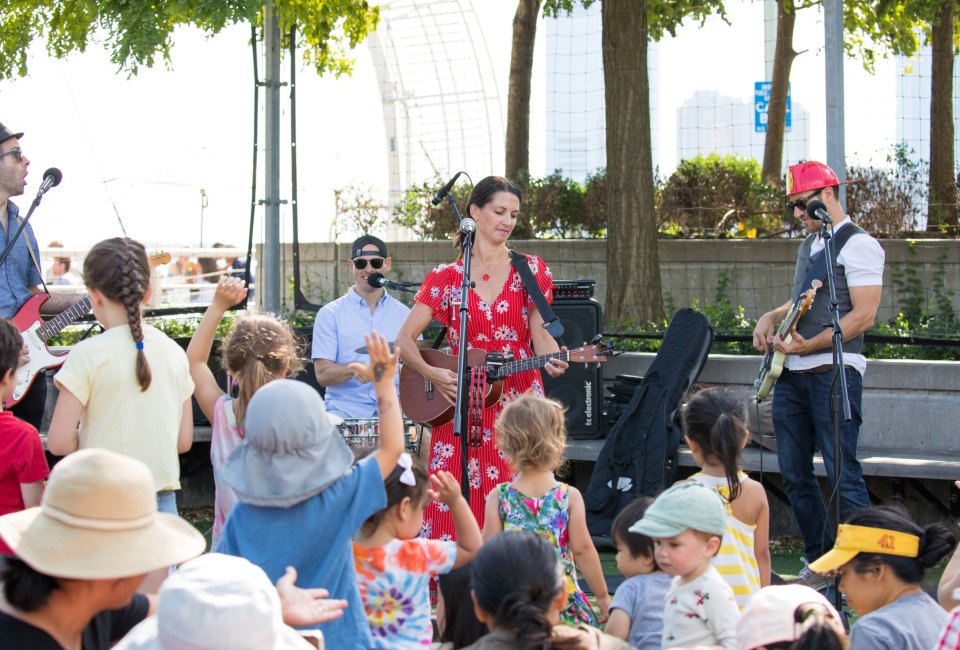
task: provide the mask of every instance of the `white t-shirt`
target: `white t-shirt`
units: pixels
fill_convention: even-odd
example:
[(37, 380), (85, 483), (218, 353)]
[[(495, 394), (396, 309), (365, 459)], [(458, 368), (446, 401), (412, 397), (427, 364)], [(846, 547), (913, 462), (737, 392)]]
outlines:
[[(849, 239), (837, 257), (836, 263), (843, 266), (848, 287), (869, 286), (882, 286), (885, 252), (874, 237), (864, 234), (856, 234)], [(785, 366), (794, 371), (800, 371), (832, 363), (833, 359), (831, 350), (802, 357), (794, 355), (787, 356)], [(863, 375), (866, 369), (866, 359), (862, 354), (844, 352), (844, 364), (856, 369)], [(814, 256), (824, 249), (824, 241), (818, 236), (811, 245), (810, 257)], [(834, 226), (834, 233), (852, 222), (848, 216)]]
[(106, 448), (142, 461), (152, 470), (157, 491), (179, 489), (179, 461), (177, 443), (185, 401), (192, 395), (194, 388), (185, 354), (179, 345), (154, 327), (143, 325), (144, 351), (153, 377), (147, 391), (142, 391), (136, 377), (136, 347), (128, 325), (114, 327), (74, 346), (55, 379), (59, 388), (65, 388), (77, 398), (84, 407), (79, 430), (79, 448)]

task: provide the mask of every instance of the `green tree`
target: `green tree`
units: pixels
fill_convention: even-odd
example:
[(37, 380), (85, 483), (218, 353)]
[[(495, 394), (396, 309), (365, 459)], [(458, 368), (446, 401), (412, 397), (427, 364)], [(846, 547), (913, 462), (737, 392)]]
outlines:
[(954, 58), (960, 44), (960, 12), (957, 8), (957, 0), (847, 0), (844, 19), (848, 50), (862, 59), (866, 68), (871, 70), (876, 58), (890, 53), (911, 56), (918, 52), (923, 42), (930, 44), (932, 58), (930, 124), (928, 231), (958, 233), (960, 214), (955, 176), (954, 146), (956, 141), (953, 110), (954, 78)]
[[(954, 57), (960, 42), (960, 17), (956, 0), (845, 0), (844, 5), (845, 49), (849, 55), (860, 60), (867, 71), (873, 72), (877, 58), (893, 54), (913, 56), (921, 47), (920, 33), (932, 49), (929, 192), (928, 231), (957, 230), (960, 214), (955, 176), (954, 144), (956, 138), (952, 106)], [(772, 182), (779, 182), (781, 171), (786, 99), (791, 66), (798, 53), (793, 50), (793, 29), (796, 10), (822, 4), (818, 2), (807, 2), (796, 5), (793, 0), (778, 0), (778, 27), (763, 165), (763, 178)]]
[[(7, 3), (0, 15), (0, 79), (28, 75), (27, 52), (34, 40), (45, 41), (48, 53), (57, 58), (63, 58), (74, 52), (84, 52), (91, 42), (109, 48), (111, 61), (130, 74), (136, 74), (141, 66), (152, 67), (159, 59), (169, 65), (173, 31), (178, 27), (191, 25), (213, 35), (230, 25), (247, 22), (259, 25), (262, 21), (264, 1), (260, 0), (153, 0), (149, 2), (126, 2), (119, 0), (17, 0)], [(290, 27), (296, 27), (299, 47), (303, 49), (305, 60), (320, 73), (345, 74), (352, 69), (353, 62), (347, 52), (362, 41), (376, 26), (379, 19), (379, 8), (372, 6), (365, 0), (272, 0), (282, 32), (288, 35)]]

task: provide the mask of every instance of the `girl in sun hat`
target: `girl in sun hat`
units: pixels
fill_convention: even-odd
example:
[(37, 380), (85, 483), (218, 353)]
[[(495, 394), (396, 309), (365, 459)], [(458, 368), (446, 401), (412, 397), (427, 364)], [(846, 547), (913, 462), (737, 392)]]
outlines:
[(105, 650), (151, 612), (149, 599), (134, 592), (147, 573), (182, 562), (203, 553), (206, 540), (190, 524), (174, 515), (158, 512), (153, 478), (149, 469), (140, 461), (104, 449), (87, 449), (71, 454), (54, 467), (40, 506), (0, 517), (0, 535), (18, 557), (5, 557), (0, 565), (3, 598), (0, 602), (0, 647), (51, 650), (82, 648), (86, 650)]
[(378, 399), (380, 448), (353, 466), (353, 455), (331, 419), (318, 392), (302, 382), (282, 379), (264, 384), (251, 398), (245, 419), (246, 436), (219, 470), (220, 479), (233, 489), (239, 500), (225, 525), (218, 551), (246, 558), (263, 569), (272, 581), (276, 581), (290, 564), (297, 568), (303, 586), (328, 588), (332, 597), (346, 599), (349, 604), (344, 617), (326, 624), (323, 631), (329, 647), (341, 650), (365, 649), (371, 647), (371, 637), (357, 583), (351, 539), (367, 518), (387, 506), (384, 480), (394, 471), (404, 447), (404, 434), (398, 398), (393, 382), (399, 353), (392, 353), (384, 338), (375, 333), (365, 339), (370, 355), (370, 365), (352, 364), (352, 368), (374, 384)]
[(848, 641), (839, 614), (822, 594), (804, 585), (790, 584), (765, 587), (756, 594), (744, 610), (737, 626), (737, 646), (739, 650), (846, 650)]
[(187, 563), (165, 581), (158, 593), (157, 613), (137, 626), (116, 646), (116, 650), (220, 650), (305, 650), (313, 647), (294, 629), (284, 624), (279, 596), (263, 570), (244, 559), (215, 553), (210, 553)]
[(833, 549), (811, 564), (811, 570), (821, 573), (838, 571), (840, 579), (840, 589), (846, 596), (848, 604), (860, 617), (851, 629), (851, 650), (872, 650), (886, 648), (901, 650), (928, 650), (934, 646), (947, 619), (947, 612), (924, 591), (921, 585), (925, 569), (932, 567), (953, 550), (958, 540), (957, 533), (940, 522), (920, 527), (902, 509), (894, 507), (878, 507), (854, 511), (839, 528)]

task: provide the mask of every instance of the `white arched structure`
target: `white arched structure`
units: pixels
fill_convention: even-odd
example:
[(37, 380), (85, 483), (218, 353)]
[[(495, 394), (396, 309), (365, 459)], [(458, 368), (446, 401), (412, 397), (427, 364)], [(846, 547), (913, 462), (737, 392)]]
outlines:
[(409, 186), (437, 177), (445, 179), (461, 169), (477, 178), (502, 169), (504, 150), (504, 122), (499, 91), (490, 54), (471, 0), (392, 0), (381, 3), (381, 20), (376, 32), (367, 38), (377, 76), (383, 109), (389, 172), (389, 203), (391, 208)]

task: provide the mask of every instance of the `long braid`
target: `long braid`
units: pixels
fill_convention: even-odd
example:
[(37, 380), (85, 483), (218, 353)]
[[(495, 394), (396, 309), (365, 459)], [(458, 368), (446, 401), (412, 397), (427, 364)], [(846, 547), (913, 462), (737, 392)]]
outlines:
[[(146, 262), (146, 255), (141, 244), (128, 239), (125, 248), (121, 254), (123, 272), (120, 290), (120, 299), (127, 312), (128, 321), (133, 339), (138, 348), (136, 364), (137, 379), (141, 387), (141, 391), (145, 391), (150, 386), (152, 375), (142, 344), (144, 337), (141, 316), (141, 301), (145, 297), (149, 275), (149, 266)], [(147, 273), (145, 274), (140, 262), (144, 263)], [(138, 245), (140, 250), (135, 250)]]
[(107, 298), (123, 305), (127, 313), (128, 322), (134, 342), (137, 348), (136, 372), (141, 391), (145, 391), (151, 383), (152, 374), (143, 349), (143, 330), (140, 305), (146, 294), (148, 287), (150, 271), (148, 259), (143, 245), (134, 240), (126, 238), (112, 238), (99, 243), (90, 250), (84, 262), (84, 282), (88, 287), (98, 290)]

